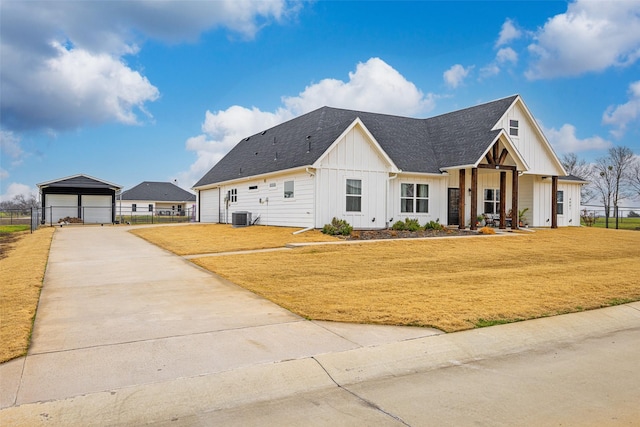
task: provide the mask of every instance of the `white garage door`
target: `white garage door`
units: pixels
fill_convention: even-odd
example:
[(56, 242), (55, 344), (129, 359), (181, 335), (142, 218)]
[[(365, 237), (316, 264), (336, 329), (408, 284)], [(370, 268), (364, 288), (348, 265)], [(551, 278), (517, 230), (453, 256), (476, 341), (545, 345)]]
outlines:
[(200, 205), (200, 222), (211, 223), (219, 223), (219, 188), (201, 191), (200, 194), (199, 207)]
[(83, 216), (84, 223), (112, 223), (112, 197), (108, 195), (82, 195), (81, 199)]
[(78, 218), (78, 195), (58, 194), (48, 194), (46, 197), (46, 208), (45, 217), (47, 222), (52, 223), (56, 223), (65, 218)]

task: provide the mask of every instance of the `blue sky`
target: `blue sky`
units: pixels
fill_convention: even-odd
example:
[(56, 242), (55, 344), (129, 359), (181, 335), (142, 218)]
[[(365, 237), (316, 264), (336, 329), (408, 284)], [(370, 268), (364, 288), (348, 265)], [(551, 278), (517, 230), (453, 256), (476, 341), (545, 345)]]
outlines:
[(129, 188), (143, 181), (174, 181), (188, 189), (243, 137), (325, 105), (423, 118), (520, 93), (558, 154), (573, 152), (590, 162), (603, 155), (610, 146), (625, 145), (640, 155), (640, 2), (613, 1), (535, 2), (339, 1), (294, 2), (282, 0), (178, 1), (1, 1), (0, 6), (0, 197), (4, 200), (36, 189), (37, 183), (82, 172)]

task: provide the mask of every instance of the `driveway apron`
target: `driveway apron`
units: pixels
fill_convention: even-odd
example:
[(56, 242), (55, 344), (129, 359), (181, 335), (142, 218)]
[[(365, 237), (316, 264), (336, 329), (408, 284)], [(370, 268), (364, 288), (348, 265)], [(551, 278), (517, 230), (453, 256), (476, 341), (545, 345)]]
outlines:
[(34, 328), (31, 348), (26, 358), (14, 405), (66, 398), (90, 393), (227, 371), (247, 366), (302, 358), (324, 353), (345, 351), (373, 344), (366, 339), (393, 341), (431, 335), (438, 331), (418, 328), (398, 328), (387, 335), (377, 327), (367, 334), (364, 326), (342, 331), (339, 325), (308, 321), (254, 294), (200, 268), (127, 232), (128, 227), (65, 227), (55, 232)]

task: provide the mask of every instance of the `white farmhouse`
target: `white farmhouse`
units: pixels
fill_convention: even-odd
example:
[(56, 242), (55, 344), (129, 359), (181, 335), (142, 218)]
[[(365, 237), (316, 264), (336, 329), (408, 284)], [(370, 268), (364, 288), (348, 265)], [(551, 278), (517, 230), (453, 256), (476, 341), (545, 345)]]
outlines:
[(193, 186), (197, 194), (198, 218), (200, 222), (231, 223), (235, 213), (244, 221), (265, 225), (321, 228), (335, 217), (346, 220), (357, 229), (381, 229), (406, 218), (417, 218), (422, 224), (436, 220), (445, 225), (476, 228), (476, 217), (485, 214), (495, 217), (500, 227), (518, 228), (518, 211), (528, 208), (525, 221), (530, 226), (579, 226), (580, 188), (584, 182), (568, 175), (520, 95), (510, 97), (427, 119), (418, 119), (324, 107), (243, 139)]

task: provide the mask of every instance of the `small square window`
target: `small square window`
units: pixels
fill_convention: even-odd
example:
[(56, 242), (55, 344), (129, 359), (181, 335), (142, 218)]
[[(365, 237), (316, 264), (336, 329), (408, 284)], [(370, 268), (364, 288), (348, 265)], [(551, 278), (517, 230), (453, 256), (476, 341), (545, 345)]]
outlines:
[(285, 181), (284, 184), (284, 198), (293, 198), (294, 196), (294, 181)]
[(252, 185), (254, 186), (249, 186), (249, 190), (251, 191), (259, 189), (258, 188), (258, 186), (256, 185)]

